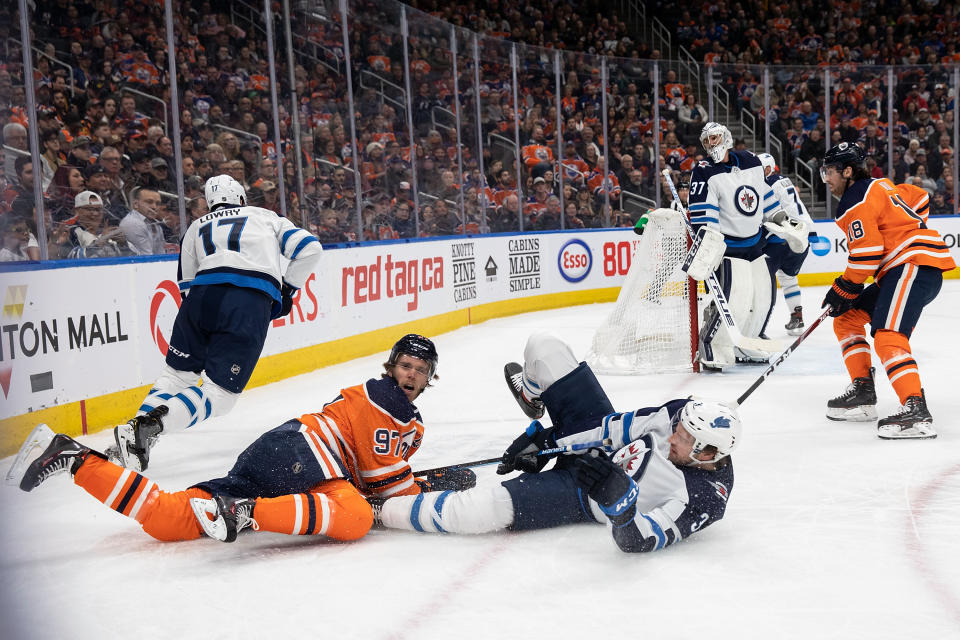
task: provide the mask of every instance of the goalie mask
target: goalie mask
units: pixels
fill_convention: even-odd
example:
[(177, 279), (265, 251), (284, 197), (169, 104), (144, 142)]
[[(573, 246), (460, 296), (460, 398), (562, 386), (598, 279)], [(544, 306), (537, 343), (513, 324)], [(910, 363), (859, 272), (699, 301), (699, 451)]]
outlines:
[[(723, 162), (724, 158), (729, 150), (733, 148), (733, 141), (732, 136), (728, 128), (721, 124), (714, 122), (708, 122), (703, 128), (700, 136), (700, 140), (703, 147), (715, 163)], [(711, 142), (711, 138), (715, 139)]]
[(438, 363), (438, 355), (434, 343), (429, 339), (419, 334), (407, 334), (397, 341), (392, 348), (385, 367), (390, 367), (396, 364), (401, 355), (407, 355), (425, 361), (429, 366), (428, 380), (435, 376)]
[(229, 206), (244, 206), (246, 202), (246, 194), (243, 186), (232, 177), (225, 174), (212, 177), (205, 182), (204, 194), (209, 210), (213, 210), (218, 206), (224, 205)]
[(736, 411), (723, 403), (693, 399), (681, 409), (679, 421), (690, 435), (695, 439), (690, 456), (697, 463), (703, 462), (695, 457), (710, 445), (717, 448), (716, 456), (708, 462), (714, 462), (730, 454), (739, 442), (742, 426)]

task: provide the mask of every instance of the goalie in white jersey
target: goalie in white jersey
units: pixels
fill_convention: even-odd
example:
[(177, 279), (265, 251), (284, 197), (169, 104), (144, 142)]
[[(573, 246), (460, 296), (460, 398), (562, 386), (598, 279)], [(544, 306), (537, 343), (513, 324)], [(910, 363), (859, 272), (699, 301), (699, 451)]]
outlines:
[[(479, 485), (465, 491), (444, 491), (392, 498), (374, 504), (378, 519), (385, 527), (436, 533), (483, 533), (505, 529), (516, 530), (539, 529), (582, 522), (607, 524), (616, 545), (625, 552), (656, 551), (697, 533), (723, 517), (733, 484), (733, 469), (729, 455), (740, 439), (741, 423), (735, 411), (720, 403), (690, 399), (672, 400), (663, 405), (617, 414), (588, 364), (578, 362), (568, 345), (550, 334), (534, 334), (526, 343), (524, 367), (511, 363), (504, 369), (513, 394), (529, 417), (538, 417), (548, 410), (553, 426), (545, 429), (537, 419), (507, 448), (497, 473), (504, 474), (517, 470), (525, 472), (500, 483)], [(537, 453), (557, 446), (578, 445), (609, 438), (610, 457), (592, 448), (582, 455), (561, 455), (554, 468), (540, 472), (550, 459)]]
[[(689, 199), (690, 222), (701, 237), (688, 258), (687, 274), (700, 282), (715, 271), (739, 331), (748, 338), (758, 337), (765, 325), (774, 300), (775, 289), (763, 253), (765, 242), (763, 222), (782, 207), (778, 199), (766, 182), (759, 158), (749, 151), (735, 151), (729, 129), (711, 121), (704, 126), (700, 139), (711, 160), (702, 161), (694, 169), (691, 177)], [(705, 312), (700, 332), (699, 357), (704, 368), (718, 370), (733, 364), (737, 359), (765, 361), (769, 353), (736, 350), (715, 306), (712, 302)]]
[(246, 195), (242, 186), (228, 174), (211, 177), (205, 185), (205, 198), (211, 212), (193, 221), (181, 240), (178, 280), (184, 299), (175, 320), (163, 371), (132, 420), (114, 429), (117, 450), (111, 452), (123, 466), (139, 471), (146, 469), (150, 450), (160, 433), (192, 427), (200, 421), (229, 412), (249, 380), (261, 352), (271, 320), (290, 313), (294, 294), (302, 287), (319, 260), (323, 249), (317, 238), (270, 210), (246, 205)]

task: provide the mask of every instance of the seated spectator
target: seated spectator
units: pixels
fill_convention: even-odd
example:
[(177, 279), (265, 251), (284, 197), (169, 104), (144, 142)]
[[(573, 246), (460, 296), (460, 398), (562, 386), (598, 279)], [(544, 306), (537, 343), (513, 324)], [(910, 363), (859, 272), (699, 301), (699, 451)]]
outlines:
[(320, 215), (320, 224), (315, 226), (312, 230), (322, 244), (340, 243), (348, 241), (348, 237), (344, 232), (341, 226), (339, 218), (336, 211), (328, 208), (322, 211)]
[(27, 220), (22, 217), (8, 214), (0, 217), (0, 233), (2, 233), (2, 246), (0, 246), (0, 262), (25, 261), (36, 259), (29, 257), (26, 250), (31, 234)]
[(411, 238), (416, 237), (415, 221), (411, 215), (411, 208), (407, 201), (403, 200), (394, 205), (394, 214), (391, 225), (399, 238)]
[(103, 165), (96, 163), (88, 168), (86, 172), (86, 188), (98, 194), (103, 202), (107, 226), (117, 226), (126, 214), (128, 210), (122, 194), (114, 188), (108, 171)]
[(943, 192), (938, 192), (934, 194), (930, 207), (930, 215), (953, 215), (955, 212), (951, 206), (947, 203), (945, 195)]
[(175, 193), (176, 189), (172, 180), (167, 162), (164, 158), (158, 156), (151, 159), (150, 164), (149, 175), (146, 182), (147, 186), (160, 191), (164, 191), (170, 193)]
[(99, 195), (91, 191), (83, 191), (75, 197), (76, 222), (68, 227), (71, 245), (70, 258), (111, 257), (131, 254), (120, 228), (114, 226), (108, 227), (104, 225), (104, 213), (103, 202)]
[(549, 195), (546, 200), (546, 206), (536, 217), (533, 222), (533, 229), (539, 231), (560, 229), (560, 219), (561, 215), (560, 202), (558, 197), (554, 195)]
[(518, 196), (514, 193), (511, 193), (503, 199), (501, 206), (488, 216), (488, 225), (490, 232), (495, 233), (501, 232), (516, 231), (520, 229), (520, 205)]
[(151, 255), (162, 254), (166, 251), (164, 235), (160, 225), (161, 212), (160, 208), (161, 200), (160, 194), (155, 190), (145, 187), (141, 187), (134, 190), (132, 208), (121, 221), (119, 226), (134, 253), (138, 255)]

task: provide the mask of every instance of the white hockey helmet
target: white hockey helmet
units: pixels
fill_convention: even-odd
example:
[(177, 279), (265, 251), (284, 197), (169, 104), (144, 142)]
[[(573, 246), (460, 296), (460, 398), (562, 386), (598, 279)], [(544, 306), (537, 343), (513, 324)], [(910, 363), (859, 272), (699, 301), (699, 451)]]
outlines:
[(767, 153), (759, 153), (758, 156), (764, 169), (769, 168), (774, 171), (776, 170), (776, 164), (775, 160), (771, 154)]
[[(728, 150), (732, 149), (733, 145), (733, 141), (732, 136), (728, 128), (723, 125), (716, 122), (709, 122), (703, 127), (700, 137), (701, 144), (710, 156), (714, 162), (722, 162)], [(712, 136), (722, 136), (719, 143), (711, 145), (707, 140)]]
[(210, 210), (214, 210), (217, 206), (221, 205), (244, 206), (246, 203), (246, 194), (242, 185), (229, 175), (225, 174), (221, 174), (210, 178), (206, 181), (204, 189), (205, 199)]
[(716, 446), (717, 452), (712, 462), (716, 461), (730, 454), (738, 444), (742, 429), (742, 424), (736, 411), (725, 404), (708, 400), (692, 399), (680, 411), (680, 423), (695, 440), (690, 456), (696, 462), (703, 462), (695, 457), (708, 446)]

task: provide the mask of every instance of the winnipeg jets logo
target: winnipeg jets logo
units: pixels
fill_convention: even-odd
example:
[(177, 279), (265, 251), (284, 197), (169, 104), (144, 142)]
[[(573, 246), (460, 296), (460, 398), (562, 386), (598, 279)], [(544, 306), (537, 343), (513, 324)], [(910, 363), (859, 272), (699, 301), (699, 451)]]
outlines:
[(759, 209), (760, 198), (756, 190), (752, 187), (748, 185), (742, 185), (735, 191), (734, 200), (737, 208), (743, 215), (750, 216), (756, 214)]
[(728, 429), (731, 425), (729, 418), (722, 416), (718, 416), (711, 422), (710, 427), (715, 429), (719, 428), (723, 428)]
[(726, 502), (729, 496), (729, 490), (723, 483), (719, 482), (708, 481), (709, 483), (715, 490), (716, 495), (725, 502)]

